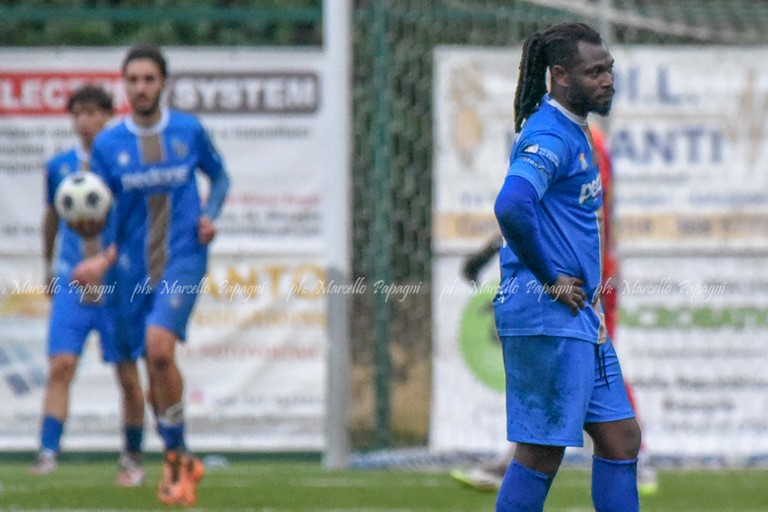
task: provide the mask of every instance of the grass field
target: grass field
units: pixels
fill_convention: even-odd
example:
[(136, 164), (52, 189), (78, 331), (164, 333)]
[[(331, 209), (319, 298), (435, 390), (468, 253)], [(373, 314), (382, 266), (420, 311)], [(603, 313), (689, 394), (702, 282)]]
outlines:
[[(461, 487), (446, 474), (385, 470), (327, 471), (316, 461), (249, 460), (241, 456), (224, 466), (211, 469), (201, 483), (197, 506), (190, 510), (277, 512), (359, 512), (454, 511), (458, 512), (493, 511), (495, 499), (493, 493), (482, 493)], [(46, 477), (32, 477), (27, 474), (28, 461), (0, 459), (0, 511), (82, 510), (123, 511), (169, 510), (157, 503), (154, 491), (159, 474), (159, 462), (153, 460), (148, 466), (148, 483), (137, 489), (120, 489), (113, 486), (115, 463), (110, 460), (65, 460), (57, 472)], [(658, 495), (643, 499), (642, 510), (648, 512), (768, 511), (768, 470), (718, 471), (695, 471), (667, 470), (660, 474), (661, 489)], [(589, 495), (589, 472), (577, 469), (562, 470), (554, 484), (547, 505), (546, 512), (586, 512), (592, 510)]]

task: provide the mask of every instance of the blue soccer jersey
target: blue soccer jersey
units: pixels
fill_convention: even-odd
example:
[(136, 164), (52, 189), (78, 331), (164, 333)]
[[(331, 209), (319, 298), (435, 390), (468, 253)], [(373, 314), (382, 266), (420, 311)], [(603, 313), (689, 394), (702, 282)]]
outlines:
[[(144, 313), (148, 324), (166, 327), (184, 340), (186, 325), (195, 301), (197, 286), (204, 275), (207, 261), (207, 246), (198, 242), (198, 222), (203, 213), (213, 217), (214, 213), (204, 212), (194, 173), (199, 169), (214, 183), (227, 178), (223, 163), (206, 132), (195, 116), (165, 109), (160, 120), (154, 127), (144, 128), (137, 125), (129, 118), (101, 133), (93, 143), (92, 168), (103, 175), (116, 196), (118, 224), (116, 239), (119, 253), (118, 264), (122, 294), (132, 302), (133, 314)], [(137, 307), (140, 302), (146, 302), (146, 307)], [(141, 295), (152, 295), (149, 299)]]
[[(80, 355), (90, 332), (95, 331), (99, 333), (103, 359), (107, 362), (116, 363), (126, 360), (136, 360), (143, 352), (142, 346), (136, 343), (118, 344), (115, 338), (115, 313), (113, 307), (115, 303), (115, 272), (108, 272), (100, 283), (85, 288), (70, 281), (72, 270), (86, 257), (92, 256), (111, 242), (114, 231), (114, 216), (112, 211), (102, 234), (86, 241), (67, 225), (63, 218), (59, 221), (54, 258), (54, 281), (51, 286), (53, 292), (48, 337), (48, 352), (51, 357), (61, 353)], [(63, 180), (72, 173), (89, 169), (88, 156), (79, 146), (52, 157), (46, 167), (46, 201), (48, 206), (53, 207), (56, 190)]]
[(511, 152), (507, 176), (519, 176), (530, 182), (537, 192), (539, 199), (536, 209), (542, 240), (558, 273), (580, 278), (585, 282), (584, 289), (591, 304), (574, 317), (566, 306), (554, 300), (542, 290), (542, 285), (520, 259), (509, 244), (504, 243), (500, 253), (501, 283), (494, 301), (497, 328), (500, 336), (522, 336), (541, 335), (571, 337), (597, 343), (601, 312), (598, 298), (601, 279), (601, 245), (598, 212), (603, 200), (597, 157), (593, 154), (584, 127), (587, 122), (566, 111), (547, 96), (539, 109), (527, 120)]
[[(84, 258), (85, 254), (82, 238), (66, 224), (64, 220), (60, 219), (57, 232), (56, 249), (54, 256), (54, 274), (59, 280), (68, 282), (70, 274), (76, 265)], [(78, 146), (53, 157), (48, 163), (46, 169), (46, 198), (48, 206), (54, 207), (54, 200), (56, 191), (61, 182), (69, 175), (79, 171), (88, 169), (88, 155)]]

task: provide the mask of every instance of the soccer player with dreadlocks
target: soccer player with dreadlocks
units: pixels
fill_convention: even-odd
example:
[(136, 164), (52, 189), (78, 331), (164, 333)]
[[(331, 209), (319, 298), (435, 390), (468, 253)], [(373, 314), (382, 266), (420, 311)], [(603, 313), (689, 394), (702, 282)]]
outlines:
[(602, 216), (603, 197), (595, 145), (586, 119), (589, 113), (608, 115), (614, 94), (613, 59), (598, 32), (583, 23), (563, 23), (529, 36), (524, 43), (515, 101), (515, 130), (519, 134), (511, 153), (509, 169), (495, 204), (495, 212), (504, 240), (500, 253), (501, 283), (494, 303), (497, 329), (502, 343), (506, 376), (507, 440), (516, 443), (515, 455), (506, 472), (497, 499), (497, 512), (541, 512), (567, 446), (583, 446), (582, 429), (593, 439), (592, 497), (596, 512), (638, 512), (637, 457), (642, 435), (625, 390), (620, 366), (607, 331), (600, 300), (604, 234)]

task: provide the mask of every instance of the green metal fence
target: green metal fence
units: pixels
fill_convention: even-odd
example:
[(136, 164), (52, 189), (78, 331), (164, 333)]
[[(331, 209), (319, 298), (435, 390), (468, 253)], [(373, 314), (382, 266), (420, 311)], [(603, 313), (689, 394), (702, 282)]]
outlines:
[[(720, 27), (731, 31), (743, 29), (744, 14), (752, 19), (751, 33), (758, 33), (768, 22), (768, 5), (759, 2), (614, 0), (611, 4), (628, 23), (606, 24), (603, 19), (542, 6), (547, 3), (500, 0), (373, 0), (357, 2), (354, 19), (354, 185), (353, 275), (420, 287), (418, 293), (401, 302), (386, 302), (365, 296), (356, 298), (353, 317), (355, 377), (361, 380), (356, 403), (357, 421), (353, 423), (358, 445), (377, 446), (426, 441), (428, 433), (432, 317), (431, 304), (431, 210), (433, 142), (432, 89), (432, 50), (439, 45), (518, 46), (527, 34), (560, 21), (580, 20), (609, 31), (613, 44), (683, 44), (700, 42), (707, 37), (690, 27), (708, 27), (717, 36)], [(763, 29), (763, 42), (768, 42)]]

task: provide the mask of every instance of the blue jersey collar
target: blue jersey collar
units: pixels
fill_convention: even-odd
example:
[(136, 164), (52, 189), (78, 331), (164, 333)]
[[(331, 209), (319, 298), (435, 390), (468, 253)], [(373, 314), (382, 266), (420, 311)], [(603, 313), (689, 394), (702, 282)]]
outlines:
[(575, 114), (567, 109), (560, 103), (549, 95), (545, 95), (545, 102), (552, 106), (558, 110), (570, 120), (576, 124), (584, 128), (588, 126), (587, 118)]
[(80, 140), (78, 140), (74, 148), (75, 154), (78, 160), (78, 164), (79, 168), (78, 170), (89, 167), (89, 154), (83, 146)]
[(125, 123), (128, 130), (135, 135), (140, 136), (158, 135), (167, 127), (170, 115), (167, 108), (161, 108), (161, 118), (155, 125), (148, 127), (142, 127), (136, 124), (130, 116), (126, 116)]

